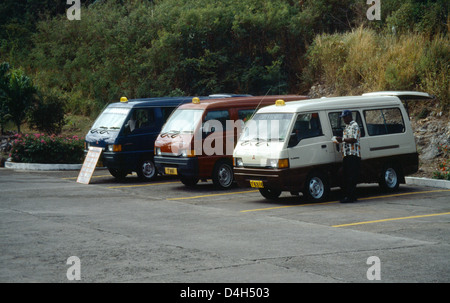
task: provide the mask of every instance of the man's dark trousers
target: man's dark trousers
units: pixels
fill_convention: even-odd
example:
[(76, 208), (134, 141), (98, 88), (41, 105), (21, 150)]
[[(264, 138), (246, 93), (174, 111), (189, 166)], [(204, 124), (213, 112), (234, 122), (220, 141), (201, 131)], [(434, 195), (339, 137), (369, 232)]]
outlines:
[(350, 200), (356, 200), (356, 185), (357, 185), (360, 172), (361, 158), (353, 155), (343, 157), (343, 162), (344, 186), (345, 196)]

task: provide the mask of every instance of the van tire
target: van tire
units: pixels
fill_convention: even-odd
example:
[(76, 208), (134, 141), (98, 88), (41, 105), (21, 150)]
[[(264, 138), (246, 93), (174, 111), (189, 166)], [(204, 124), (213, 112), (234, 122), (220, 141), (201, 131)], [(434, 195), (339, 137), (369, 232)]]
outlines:
[(137, 173), (140, 179), (142, 180), (149, 181), (154, 179), (157, 175), (157, 170), (154, 162), (153, 159), (144, 159), (139, 164)]
[(383, 168), (379, 181), (379, 185), (381, 189), (387, 192), (393, 192), (398, 190), (399, 189), (400, 179), (401, 177), (398, 168), (392, 165), (387, 165)]
[(213, 171), (212, 179), (213, 183), (217, 188), (222, 189), (228, 189), (232, 187), (234, 179), (233, 167), (232, 166), (228, 161), (218, 161), (215, 165)]
[(199, 179), (194, 177), (188, 177), (180, 176), (180, 180), (185, 186), (192, 187), (196, 185), (199, 181)]
[(128, 172), (123, 170), (118, 169), (108, 168), (108, 169), (110, 173), (115, 179), (119, 180), (123, 180), (128, 174)]
[(281, 194), (281, 190), (276, 190), (268, 188), (263, 188), (259, 189), (260, 194), (265, 198), (269, 200), (277, 200)]
[(328, 181), (321, 173), (317, 172), (312, 172), (307, 178), (305, 182), (303, 193), (307, 201), (316, 202), (321, 202), (327, 199), (330, 191), (330, 187), (329, 186)]

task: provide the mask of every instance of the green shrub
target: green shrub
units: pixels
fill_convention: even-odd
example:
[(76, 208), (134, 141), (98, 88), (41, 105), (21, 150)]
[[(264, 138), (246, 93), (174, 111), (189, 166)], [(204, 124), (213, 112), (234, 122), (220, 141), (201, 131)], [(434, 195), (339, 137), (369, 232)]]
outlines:
[(438, 165), (438, 166), (437, 170), (433, 173), (433, 178), (438, 179), (449, 180), (450, 182), (450, 151), (448, 145), (440, 144), (437, 149), (441, 152), (442, 156), (442, 159)]
[[(448, 63), (436, 69), (430, 69), (434, 63), (433, 59), (426, 59), (434, 50), (425, 50), (439, 34), (447, 38), (443, 42), (448, 44), (448, 0), (382, 0), (381, 21), (368, 21), (366, 15), (369, 5), (363, 0), (304, 0), (300, 1), (270, 0), (133, 0), (83, 1), (82, 18), (78, 21), (67, 20), (65, 3), (54, 4), (55, 1), (24, 1), (4, 0), (0, 6), (0, 29), (0, 59), (8, 61), (32, 74), (34, 83), (41, 88), (57, 90), (66, 97), (66, 110), (72, 114), (94, 116), (108, 103), (119, 100), (122, 95), (130, 98), (164, 96), (179, 92), (188, 95), (200, 95), (218, 92), (261, 94), (292, 93), (303, 93), (318, 81), (331, 85), (336, 94), (358, 93), (370, 90), (391, 89), (421, 89), (435, 94), (443, 103), (448, 102)], [(372, 30), (358, 30), (361, 25)], [(407, 43), (408, 34), (414, 43)], [(439, 41), (438, 46), (449, 53)]]
[(446, 112), (450, 107), (450, 39), (448, 34), (444, 36), (437, 36), (431, 41), (426, 44), (423, 50), (423, 54), (419, 60), (417, 69), (420, 81), (419, 87), (424, 91), (431, 92), (441, 101), (441, 109)]
[(13, 140), (10, 155), (12, 162), (31, 163), (52, 163), (77, 164), (83, 162), (84, 154), (84, 141), (76, 136), (70, 137), (63, 137), (53, 135), (49, 136), (42, 134), (17, 134)]
[(44, 132), (48, 134), (60, 134), (65, 123), (64, 114), (65, 116), (64, 107), (65, 101), (60, 97), (53, 93), (45, 93), (41, 97), (36, 105), (32, 108), (30, 110), (28, 114), (28, 123), (31, 128), (41, 132)]

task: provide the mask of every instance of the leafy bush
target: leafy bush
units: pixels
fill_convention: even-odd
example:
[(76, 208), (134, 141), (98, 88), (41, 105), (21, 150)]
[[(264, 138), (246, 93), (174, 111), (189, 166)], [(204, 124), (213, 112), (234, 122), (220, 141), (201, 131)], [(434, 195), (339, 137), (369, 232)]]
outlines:
[(17, 130), (20, 134), (20, 127), (28, 111), (38, 100), (38, 90), (31, 79), (20, 69), (9, 69), (9, 63), (3, 63), (1, 67), (2, 73), (0, 76), (0, 97), (2, 114), (1, 123), (2, 125), (6, 120), (4, 116), (9, 115), (10, 119), (14, 122), (17, 127)]
[(64, 100), (59, 96), (55, 94), (51, 93), (44, 93), (38, 102), (34, 107), (30, 109), (28, 116), (28, 123), (31, 128), (49, 134), (57, 134), (61, 133), (62, 129), (65, 124), (64, 113), (65, 115), (64, 106)]
[(10, 155), (12, 162), (33, 163), (54, 163), (75, 164), (83, 162), (84, 154), (84, 141), (76, 136), (70, 137), (63, 137), (53, 135), (49, 136), (42, 134), (23, 135), (18, 133), (13, 140)]
[(422, 55), (419, 60), (417, 68), (418, 77), (420, 82), (419, 86), (423, 91), (432, 92), (441, 102), (441, 109), (447, 112), (450, 108), (450, 39), (448, 35), (445, 36), (437, 36), (431, 41), (426, 43)]
[(430, 0), (426, 1), (420, 0), (393, 0), (383, 2), (383, 10), (387, 9), (390, 13), (386, 17), (386, 24), (385, 29), (389, 32), (393, 31), (399, 34), (402, 34), (410, 32), (422, 33), (428, 35), (433, 35), (446, 32), (449, 3), (447, 0)]
[[(338, 94), (349, 92), (358, 93), (369, 89), (412, 88), (434, 92), (443, 103), (448, 102), (448, 62), (436, 67), (432, 58), (437, 48), (449, 53), (444, 44), (448, 42), (448, 0), (396, 0), (382, 1), (381, 21), (368, 21), (366, 15), (369, 5), (364, 0), (265, 0), (141, 0), (125, 1), (119, 0), (83, 1), (81, 21), (67, 21), (66, 4), (49, 0), (41, 1), (24, 1), (4, 0), (0, 6), (0, 15), (6, 15), (0, 22), (0, 59), (21, 65), (26, 72), (32, 71), (34, 83), (41, 88), (54, 89), (66, 97), (65, 109), (73, 114), (95, 116), (107, 103), (118, 100), (124, 95), (130, 98), (170, 95), (176, 92), (188, 95), (200, 95), (218, 92), (261, 94), (304, 93), (318, 80), (329, 82)], [(445, 39), (432, 47), (433, 40), (440, 35)], [(357, 30), (361, 25), (371, 30)]]
[(442, 144), (438, 146), (439, 151), (443, 154), (443, 158), (438, 165), (438, 169), (434, 172), (433, 177), (433, 178), (438, 179), (450, 180), (450, 151), (448, 145), (446, 145)]
[(301, 71), (305, 64), (303, 54), (317, 32), (350, 29), (346, 20), (352, 15), (349, 11), (356, 0), (309, 1), (257, 0), (230, 0), (216, 1), (206, 0), (186, 1), (176, 0), (154, 1), (99, 1), (83, 9), (81, 21), (68, 22), (65, 15), (38, 23), (30, 58), (30, 65), (37, 71), (36, 82), (40, 87), (56, 88), (67, 94), (67, 110), (75, 114), (97, 112), (107, 103), (117, 100), (124, 95), (130, 98), (168, 95), (175, 90), (188, 95), (201, 95), (220, 92), (260, 94), (281, 94), (289, 92), (298, 92)]

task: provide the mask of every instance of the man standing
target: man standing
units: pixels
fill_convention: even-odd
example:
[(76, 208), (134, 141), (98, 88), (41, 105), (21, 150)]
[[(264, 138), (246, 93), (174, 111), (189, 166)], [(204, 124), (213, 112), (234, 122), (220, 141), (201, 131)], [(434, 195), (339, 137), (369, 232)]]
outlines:
[(346, 126), (343, 132), (343, 137), (337, 137), (336, 140), (340, 143), (342, 143), (343, 163), (344, 185), (345, 197), (339, 202), (344, 203), (348, 203), (357, 201), (356, 194), (356, 187), (358, 180), (360, 169), (361, 158), (360, 149), (360, 129), (357, 123), (353, 120), (351, 110), (344, 110), (340, 116), (345, 122)]

